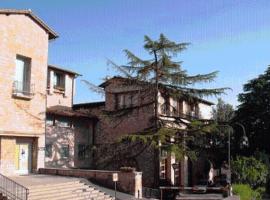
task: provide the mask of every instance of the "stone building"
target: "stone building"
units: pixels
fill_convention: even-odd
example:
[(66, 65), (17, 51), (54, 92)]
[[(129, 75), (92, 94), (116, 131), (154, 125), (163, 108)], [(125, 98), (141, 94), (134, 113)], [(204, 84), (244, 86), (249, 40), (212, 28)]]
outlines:
[(39, 168), (46, 166), (53, 167), (72, 167), (89, 168), (92, 162), (90, 148), (93, 142), (92, 134), (94, 133), (96, 120), (94, 117), (72, 110), (73, 98), (75, 91), (75, 79), (79, 74), (56, 66), (48, 65), (48, 42), (59, 36), (41, 20), (29, 10), (18, 10), (0, 9), (0, 66), (0, 90), (1, 88), (0, 100), (0, 172), (7, 175), (24, 174), (34, 172)]
[[(139, 171), (143, 171), (143, 187), (155, 187), (161, 184), (180, 185), (189, 185), (189, 180), (190, 163), (187, 157), (180, 163), (176, 163), (175, 157), (146, 146), (142, 142), (137, 142), (130, 144), (118, 142), (120, 138), (126, 135), (142, 132), (153, 126), (154, 109), (154, 100), (153, 102), (154, 93), (148, 90), (144, 90), (142, 86), (135, 84), (126, 84), (126, 79), (119, 77), (113, 77), (100, 85), (105, 90), (105, 102), (78, 104), (73, 106), (75, 110), (83, 110), (98, 117), (97, 131), (94, 136), (95, 145), (94, 164), (95, 169), (106, 169), (113, 170), (125, 166), (134, 167)], [(183, 99), (177, 99), (165, 95), (160, 89), (159, 96), (159, 105), (158, 110), (160, 118), (165, 118), (168, 120), (174, 120), (175, 116), (187, 121), (193, 118), (206, 119), (210, 119), (211, 115), (211, 107), (212, 103), (198, 98), (193, 102)], [(180, 129), (185, 129), (184, 124), (178, 124)]]
[(46, 167), (80, 168), (90, 168), (92, 165), (92, 154), (91, 149), (93, 145), (93, 135), (95, 131), (96, 118), (90, 115), (88, 115), (72, 109), (73, 101), (73, 97), (75, 93), (75, 79), (79, 74), (56, 66), (48, 65), (48, 72), (47, 95), (46, 127), (46, 146), (45, 155), (46, 153), (45, 164)]
[(0, 169), (1, 173), (7, 174), (26, 173), (37, 170), (37, 168), (44, 167), (44, 163), (45, 153), (44, 149), (45, 145), (45, 130), (46, 98), (47, 69), (48, 53), (48, 42), (58, 37), (55, 32), (29, 10), (1, 10), (0, 11), (0, 67), (0, 87), (1, 91), (0, 96)]

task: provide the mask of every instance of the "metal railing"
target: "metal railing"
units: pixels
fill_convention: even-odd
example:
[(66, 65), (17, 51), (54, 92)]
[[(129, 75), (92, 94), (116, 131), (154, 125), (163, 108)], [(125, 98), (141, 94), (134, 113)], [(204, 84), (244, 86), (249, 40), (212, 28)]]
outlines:
[(34, 95), (34, 84), (31, 84), (26, 82), (14, 81), (13, 83), (13, 87), (12, 94), (15, 95), (21, 95), (28, 96), (30, 97)]
[(0, 175), (0, 194), (1, 194), (9, 199), (14, 200), (28, 200), (29, 190), (29, 189), (18, 183), (5, 176), (1, 174)]

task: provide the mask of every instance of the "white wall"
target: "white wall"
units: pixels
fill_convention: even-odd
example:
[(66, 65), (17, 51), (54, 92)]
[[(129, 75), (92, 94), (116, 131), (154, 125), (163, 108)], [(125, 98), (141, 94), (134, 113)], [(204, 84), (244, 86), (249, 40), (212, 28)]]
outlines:
[(200, 112), (199, 114), (201, 119), (211, 119), (212, 117), (212, 112), (211, 114), (212, 110), (212, 106), (208, 105), (209, 104), (199, 103), (199, 112)]

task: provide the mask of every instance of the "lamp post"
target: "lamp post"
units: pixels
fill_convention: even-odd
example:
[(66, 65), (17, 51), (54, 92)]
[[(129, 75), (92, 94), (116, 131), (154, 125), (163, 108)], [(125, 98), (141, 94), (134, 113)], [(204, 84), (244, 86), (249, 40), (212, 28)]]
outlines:
[[(228, 125), (222, 125), (220, 126), (227, 127), (229, 128), (228, 137), (228, 160), (229, 176), (229, 185), (231, 185), (231, 135), (232, 135), (234, 131), (232, 126)], [(237, 125), (241, 127), (243, 131), (243, 136), (241, 141), (241, 145), (246, 146), (250, 145), (249, 144), (244, 125), (240, 124), (242, 123), (236, 122), (235, 121), (235, 125)]]
[(241, 145), (246, 146), (250, 145), (249, 144), (248, 138), (246, 134), (245, 127), (243, 126), (244, 125), (238, 122), (235, 123), (235, 124), (240, 126), (241, 127), (243, 131), (243, 135), (241, 143)]

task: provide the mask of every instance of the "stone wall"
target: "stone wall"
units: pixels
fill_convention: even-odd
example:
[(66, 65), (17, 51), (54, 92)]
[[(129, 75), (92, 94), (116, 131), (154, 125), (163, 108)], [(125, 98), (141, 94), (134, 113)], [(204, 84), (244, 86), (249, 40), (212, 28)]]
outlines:
[(131, 172), (113, 171), (91, 170), (71, 169), (67, 169), (45, 168), (39, 168), (39, 173), (43, 174), (58, 175), (65, 176), (69, 176), (85, 178), (89, 180), (110, 188), (114, 189), (114, 183), (112, 180), (112, 174), (117, 172), (118, 176), (117, 189), (120, 191), (131, 194), (135, 196), (135, 198), (142, 198), (142, 173), (140, 172)]
[[(17, 133), (26, 134), (39, 134), (44, 135), (45, 127), (44, 118), (45, 120), (46, 102), (46, 93), (47, 71), (48, 41), (48, 34), (41, 27), (28, 17), (24, 15), (0, 15), (0, 36), (1, 40), (0, 47), (0, 91), (1, 89), (0, 98), (0, 133), (11, 134)], [(32, 99), (28, 100), (12, 97), (12, 91), (15, 74), (15, 63), (17, 54), (31, 59), (31, 76), (30, 81), (34, 86), (34, 95)]]
[[(29, 17), (24, 15), (9, 14), (11, 15), (0, 14), (0, 36), (1, 40), (0, 45), (0, 100), (0, 135), (4, 136), (29, 137), (36, 137), (38, 146), (36, 156), (37, 161), (34, 161), (38, 167), (44, 167), (45, 126), (46, 98), (47, 67), (48, 49), (48, 33)], [(31, 73), (30, 80), (34, 94), (32, 98), (27, 99), (19, 98), (15, 98), (12, 94), (16, 65), (16, 55), (24, 56), (31, 59)], [(1, 156), (1, 162), (14, 162), (14, 157), (11, 161), (9, 154), (3, 153)], [(7, 148), (9, 143), (4, 142), (5, 138), (1, 146), (1, 151)], [(4, 165), (1, 165), (1, 171), (9, 170)], [(13, 144), (17, 142), (13, 139)]]
[(54, 88), (53, 83), (54, 72), (56, 71), (56, 72), (58, 71), (50, 68), (48, 70), (48, 77), (50, 85), (48, 85), (47, 92), (47, 107), (56, 106), (54, 105), (59, 105), (63, 106), (72, 107), (73, 101), (74, 90), (75, 84), (74, 86), (75, 79), (74, 75), (71, 75), (67, 73), (61, 72), (63, 74), (65, 81), (65, 87), (63, 91), (59, 90)]
[(136, 97), (138, 105), (134, 105), (134, 107), (124, 109), (119, 112), (115, 109), (115, 97), (114, 93), (119, 93), (137, 89), (138, 88), (122, 88), (115, 83), (106, 88), (106, 105), (95, 108), (90, 108), (86, 111), (98, 117), (99, 120), (97, 126), (95, 135), (94, 166), (95, 169), (106, 170), (118, 170), (122, 167), (126, 166), (130, 167), (134, 167), (139, 171), (143, 171), (143, 186), (148, 187), (155, 187), (159, 177), (158, 172), (159, 160), (158, 152), (150, 147), (146, 147), (141, 143), (120, 143), (121, 137), (137, 133), (153, 125), (152, 120), (154, 113), (154, 106), (151, 102), (151, 95), (147, 94), (145, 99), (140, 98), (142, 94), (137, 93), (138, 97)]
[[(91, 149), (88, 149), (87, 150), (85, 159), (79, 158), (78, 155), (78, 145), (81, 144), (89, 145), (89, 148), (92, 146), (93, 134), (93, 121), (86, 119), (80, 119), (68, 117), (62, 117), (49, 115), (50, 118), (55, 117), (55, 120), (59, 119), (63, 119), (67, 120), (72, 123), (71, 127), (62, 127), (58, 124), (52, 125), (46, 125), (46, 145), (52, 145), (52, 157), (45, 157), (45, 165), (46, 167), (75, 168), (91, 168), (92, 160), (92, 154)], [(68, 145), (69, 149), (69, 157), (65, 158), (61, 157), (61, 152), (60, 154), (61, 149), (64, 145)]]

